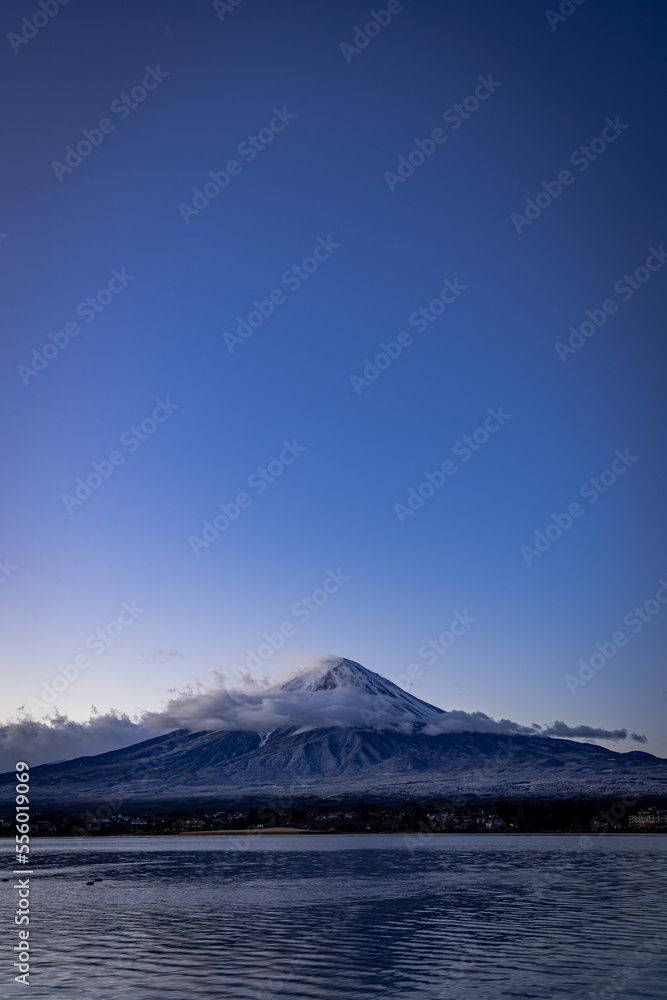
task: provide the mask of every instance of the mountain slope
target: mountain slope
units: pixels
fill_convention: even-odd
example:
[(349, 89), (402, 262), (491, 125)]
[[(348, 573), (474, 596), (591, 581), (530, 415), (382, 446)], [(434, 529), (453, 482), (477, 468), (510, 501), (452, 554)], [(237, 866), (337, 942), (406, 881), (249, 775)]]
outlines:
[[(644, 752), (618, 753), (602, 747), (553, 738), (470, 733), (443, 734), (435, 736), (397, 732), (330, 728), (298, 732), (293, 729), (276, 731), (262, 744), (262, 734), (236, 732), (174, 733), (118, 751), (31, 768), (32, 796), (36, 806), (81, 806), (112, 801), (116, 808), (151, 804), (294, 800), (319, 798), (379, 800), (440, 797), (455, 794), (513, 797), (542, 796), (667, 795), (667, 762)], [(0, 776), (0, 802), (9, 804), (13, 795), (14, 774)]]

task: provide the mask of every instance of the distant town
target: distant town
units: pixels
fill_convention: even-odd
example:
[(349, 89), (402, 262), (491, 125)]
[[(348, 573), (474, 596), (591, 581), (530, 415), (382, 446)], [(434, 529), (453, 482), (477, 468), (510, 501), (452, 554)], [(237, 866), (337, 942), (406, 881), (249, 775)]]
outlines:
[[(214, 809), (136, 812), (128, 809), (117, 813), (103, 806), (95, 811), (70, 812), (51, 810), (33, 814), (30, 827), (30, 837), (174, 835), (192, 833), (276, 832), (331, 833), (520, 833), (563, 832), (582, 833), (667, 831), (667, 803), (663, 801), (645, 804), (627, 798), (619, 801), (598, 802), (574, 799), (501, 801), (450, 806), (409, 802), (396, 805), (361, 804), (347, 805), (305, 805), (286, 808), (253, 806), (241, 809)], [(0, 822), (0, 836), (14, 837), (15, 823), (6, 815)]]

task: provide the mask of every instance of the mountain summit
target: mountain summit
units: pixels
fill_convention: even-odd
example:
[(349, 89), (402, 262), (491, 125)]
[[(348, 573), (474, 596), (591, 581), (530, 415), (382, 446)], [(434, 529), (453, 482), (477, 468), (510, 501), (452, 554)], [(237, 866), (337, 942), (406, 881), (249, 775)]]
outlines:
[(442, 714), (442, 710), (415, 697), (380, 675), (347, 658), (324, 660), (317, 665), (300, 672), (286, 682), (267, 692), (267, 697), (278, 692), (318, 692), (322, 691), (371, 696), (381, 699), (383, 709), (398, 721), (411, 719), (423, 721)]

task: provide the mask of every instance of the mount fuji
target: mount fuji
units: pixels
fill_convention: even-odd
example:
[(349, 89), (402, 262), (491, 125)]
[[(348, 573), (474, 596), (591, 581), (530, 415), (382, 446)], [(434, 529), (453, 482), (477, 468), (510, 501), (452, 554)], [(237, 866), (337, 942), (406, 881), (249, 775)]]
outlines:
[[(531, 733), (527, 726), (513, 733), (483, 714), (448, 713), (419, 699), (352, 660), (342, 659), (326, 661), (232, 707), (207, 704), (205, 723), (201, 715), (188, 719), (183, 703), (171, 704), (162, 717), (175, 723), (173, 732), (118, 750), (31, 768), (32, 795), (38, 807), (77, 808), (108, 802), (119, 808), (163, 808), (191, 805), (314, 801), (374, 801), (431, 800), (461, 794), (478, 798), (587, 797), (667, 795), (667, 761), (642, 751), (620, 753), (597, 745)], [(0, 776), (0, 804), (10, 803), (15, 779), (12, 773)]]

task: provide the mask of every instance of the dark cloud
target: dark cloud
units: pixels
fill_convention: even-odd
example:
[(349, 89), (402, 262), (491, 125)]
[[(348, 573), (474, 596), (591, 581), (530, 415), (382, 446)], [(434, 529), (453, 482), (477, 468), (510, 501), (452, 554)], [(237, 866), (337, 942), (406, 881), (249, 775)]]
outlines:
[(580, 725), (572, 727), (561, 721), (557, 721), (549, 726), (540, 728), (540, 735), (568, 738), (601, 739), (609, 741), (617, 741), (629, 739), (641, 743), (647, 743), (647, 737), (636, 733), (628, 733), (627, 729), (608, 730), (584, 725)]
[(86, 723), (75, 722), (59, 714), (46, 721), (24, 719), (0, 727), (0, 773), (13, 770), (17, 761), (22, 760), (33, 766), (54, 761), (101, 753), (127, 746), (159, 735), (155, 730), (147, 729), (143, 724), (132, 721), (127, 715), (111, 712), (103, 715), (95, 714)]
[(628, 739), (642, 743), (647, 743), (647, 737), (634, 733), (628, 733), (627, 729), (610, 730), (586, 725), (570, 726), (560, 720), (548, 725), (533, 724), (528, 726), (506, 719), (496, 720), (481, 712), (469, 713), (461, 711), (446, 711), (432, 723), (427, 726), (425, 731), (430, 734), (467, 731), (525, 735), (536, 735), (563, 738), (576, 738), (592, 740), (621, 741)]

